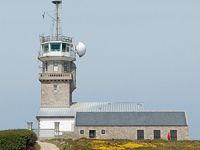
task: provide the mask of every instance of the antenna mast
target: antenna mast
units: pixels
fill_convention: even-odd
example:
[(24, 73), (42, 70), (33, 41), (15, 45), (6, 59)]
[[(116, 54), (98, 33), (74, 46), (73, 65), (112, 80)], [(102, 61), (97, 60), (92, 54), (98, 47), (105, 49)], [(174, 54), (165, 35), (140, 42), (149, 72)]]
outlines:
[(60, 33), (60, 16), (59, 9), (62, 2), (62, 0), (53, 0), (52, 3), (56, 5), (56, 20), (55, 18), (56, 22), (56, 36), (57, 40), (58, 40)]

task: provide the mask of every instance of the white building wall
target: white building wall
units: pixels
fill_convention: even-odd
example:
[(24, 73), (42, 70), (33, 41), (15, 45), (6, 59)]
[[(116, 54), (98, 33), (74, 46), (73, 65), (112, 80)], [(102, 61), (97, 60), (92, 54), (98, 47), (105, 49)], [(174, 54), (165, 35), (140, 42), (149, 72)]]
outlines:
[(74, 127), (75, 119), (73, 118), (40, 118), (39, 121), (39, 129), (42, 130), (50, 130), (55, 129), (55, 122), (60, 122), (59, 127), (59, 131), (64, 132), (70, 131), (74, 131)]

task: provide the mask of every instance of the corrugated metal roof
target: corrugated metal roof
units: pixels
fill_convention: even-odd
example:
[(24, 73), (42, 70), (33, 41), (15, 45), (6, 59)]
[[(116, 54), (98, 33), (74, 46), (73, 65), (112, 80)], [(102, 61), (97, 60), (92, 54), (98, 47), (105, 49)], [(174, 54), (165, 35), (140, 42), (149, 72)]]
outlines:
[(75, 116), (76, 114), (76, 112), (129, 112), (142, 111), (143, 109), (143, 107), (141, 103), (125, 102), (116, 102), (112, 103), (108, 102), (78, 102), (80, 103), (75, 103), (69, 108), (40, 108), (39, 113), (38, 111), (37, 117), (60, 117)]
[(187, 126), (187, 122), (185, 112), (77, 112), (76, 117), (76, 126)]

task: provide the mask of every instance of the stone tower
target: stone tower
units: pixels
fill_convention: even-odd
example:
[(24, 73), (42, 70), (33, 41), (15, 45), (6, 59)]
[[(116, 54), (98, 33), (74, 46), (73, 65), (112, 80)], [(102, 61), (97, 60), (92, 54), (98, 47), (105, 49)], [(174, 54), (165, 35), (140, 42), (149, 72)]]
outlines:
[(72, 38), (65, 36), (61, 35), (60, 18), (60, 14), (59, 12), (62, 1), (60, 0), (55, 0), (51, 2), (56, 5), (56, 13), (55, 20), (56, 24), (55, 33), (50, 36), (41, 36), (40, 39), (41, 49), (39, 53), (38, 59), (42, 62), (42, 71), (39, 76), (39, 79), (41, 83), (41, 107), (69, 107), (72, 103), (72, 93), (76, 87), (76, 66), (74, 62), (76, 59), (76, 53), (81, 57), (85, 54), (85, 45), (80, 42), (76, 45), (74, 43)]

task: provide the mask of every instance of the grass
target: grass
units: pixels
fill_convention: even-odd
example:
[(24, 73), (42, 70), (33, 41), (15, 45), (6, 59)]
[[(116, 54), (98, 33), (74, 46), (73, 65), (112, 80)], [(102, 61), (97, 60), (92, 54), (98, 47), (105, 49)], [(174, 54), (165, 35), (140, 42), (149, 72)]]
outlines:
[(60, 149), (61, 150), (200, 150), (200, 141), (175, 141), (155, 140), (148, 140), (140, 141), (120, 140), (103, 140), (87, 139), (84, 138), (76, 140), (66, 139), (54, 139), (46, 141), (57, 145)]

